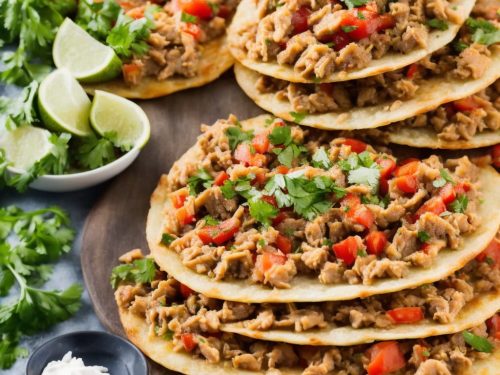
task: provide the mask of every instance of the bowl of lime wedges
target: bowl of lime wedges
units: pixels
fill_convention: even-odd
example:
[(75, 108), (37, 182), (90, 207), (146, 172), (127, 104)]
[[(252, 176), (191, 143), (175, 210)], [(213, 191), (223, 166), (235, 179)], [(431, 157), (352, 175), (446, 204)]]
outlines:
[(97, 90), (91, 100), (77, 81), (67, 69), (58, 69), (49, 74), (38, 87), (30, 88), (37, 91), (37, 108), (35, 125), (20, 125), (0, 130), (0, 179), (7, 185), (22, 191), (29, 187), (39, 190), (54, 192), (65, 192), (83, 189), (99, 184), (114, 177), (126, 169), (137, 157), (150, 138), (150, 125), (147, 115), (136, 103), (113, 94)]

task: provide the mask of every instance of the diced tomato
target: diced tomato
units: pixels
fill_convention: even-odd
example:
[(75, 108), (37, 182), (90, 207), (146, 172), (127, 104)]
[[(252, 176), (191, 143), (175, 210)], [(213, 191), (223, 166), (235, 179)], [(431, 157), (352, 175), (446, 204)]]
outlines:
[(140, 19), (144, 17), (145, 7), (146, 6), (139, 6), (141, 7), (137, 7), (133, 8), (126, 12), (126, 15), (134, 19)]
[(417, 210), (415, 215), (415, 219), (417, 219), (422, 215), (427, 212), (434, 213), (432, 214), (439, 215), (446, 211), (446, 206), (443, 201), (443, 199), (439, 196), (435, 196), (437, 197), (433, 197), (427, 201)]
[(469, 183), (463, 182), (459, 182), (454, 186), (454, 190), (457, 196), (458, 195), (462, 195), (469, 191), (470, 191), (471, 187)]
[(204, 0), (173, 0), (173, 8), (178, 11), (182, 11), (191, 15), (198, 17), (202, 19), (209, 19), (213, 17), (213, 13), (208, 1)]
[(268, 161), (266, 156), (262, 154), (259, 153), (255, 153), (257, 154), (252, 155), (250, 160), (249, 163), (250, 166), (261, 167), (265, 166), (266, 165)]
[(331, 40), (333, 44), (333, 48), (335, 51), (339, 51), (349, 44), (351, 40), (348, 35), (344, 31), (340, 30), (338, 31), (332, 35)]
[(380, 169), (380, 177), (386, 179), (390, 177), (393, 172), (396, 168), (396, 163), (393, 159), (387, 158), (381, 158), (376, 160), (376, 163), (379, 165)]
[(252, 141), (252, 145), (257, 153), (259, 153), (263, 154), (267, 152), (268, 152), (270, 143), (268, 137), (268, 132), (263, 132), (259, 134), (258, 134), (254, 137)]
[(355, 139), (349, 138), (345, 138), (345, 140), (341, 143), (343, 144), (351, 147), (351, 151), (356, 153), (360, 153), (366, 150), (367, 146), (367, 144), (361, 141)]
[(452, 184), (448, 183), (442, 187), (439, 191), (439, 195), (442, 199), (445, 205), (449, 204), (450, 203), (455, 200), (456, 196), (456, 193), (454, 188)]
[(492, 318), (488, 319), (486, 323), (489, 329), (490, 335), (496, 339), (500, 340), (500, 316), (499, 314), (495, 314)]
[(276, 245), (281, 252), (286, 255), (290, 253), (292, 249), (292, 241), (287, 237), (280, 234), (278, 234), (276, 241)]
[(185, 188), (183, 188), (171, 193), (169, 197), (172, 203), (175, 208), (181, 208), (184, 204), (189, 194), (188, 190)]
[(224, 171), (221, 171), (217, 176), (214, 181), (214, 185), (218, 186), (222, 186), (223, 185), (225, 181), (229, 179), (229, 175)]
[(417, 176), (409, 175), (404, 175), (406, 176), (396, 177), (394, 180), (396, 185), (398, 189), (405, 193), (410, 194), (415, 193), (418, 189), (418, 181), (416, 177)]
[(386, 196), (389, 190), (389, 186), (388, 181), (386, 178), (382, 178), (382, 176), (379, 180), (379, 194), (382, 196)]
[(343, 207), (347, 213), (348, 214), (352, 211), (356, 209), (360, 206), (361, 202), (360, 198), (356, 195), (351, 193), (349, 193), (341, 199), (341, 207)]
[(122, 68), (122, 72), (127, 81), (133, 82), (138, 80), (140, 78), (141, 72), (141, 67), (137, 64), (131, 63), (129, 64), (123, 64)]
[(191, 352), (196, 348), (197, 344), (194, 339), (194, 337), (192, 333), (182, 333), (181, 336), (181, 340), (183, 345), (186, 352)]
[(400, 163), (400, 165), (396, 168), (394, 172), (394, 176), (398, 177), (402, 176), (411, 175), (415, 174), (418, 170), (418, 169), (420, 162), (418, 159), (410, 158), (411, 159), (407, 159)]
[(289, 168), (288, 167), (283, 165), (280, 165), (276, 167), (276, 172), (279, 174), (287, 174), (289, 172)]
[(424, 318), (422, 309), (419, 307), (400, 307), (402, 308), (397, 308), (387, 311), (387, 314), (394, 323), (399, 324), (405, 324), (414, 323), (420, 321)]
[(367, 249), (367, 253), (374, 255), (380, 255), (384, 250), (387, 244), (387, 238), (384, 232), (378, 231), (371, 231), (365, 238)]
[(183, 23), (181, 27), (182, 31), (183, 31), (191, 35), (192, 35), (195, 40), (200, 40), (203, 32), (200, 26), (196, 24), (190, 23)]
[(263, 172), (259, 172), (255, 174), (255, 178), (251, 181), (252, 185), (256, 185), (263, 186), (266, 182), (266, 174)]
[(302, 6), (292, 15), (291, 23), (293, 28), (293, 34), (298, 34), (307, 31), (309, 27), (308, 22), (308, 18), (311, 12), (311, 11), (308, 7)]
[(181, 283), (180, 282), (180, 286), (179, 290), (184, 299), (186, 299), (195, 292), (191, 289), (187, 286)]
[(276, 226), (283, 222), (283, 221), (289, 217), (288, 213), (285, 211), (280, 211), (276, 217), (272, 219), (272, 222), (273, 226)]
[(372, 346), (369, 350), (370, 362), (367, 368), (368, 375), (385, 375), (403, 368), (406, 364), (404, 357), (399, 345), (396, 341), (386, 341), (384, 342), (380, 342)]
[(476, 100), (474, 96), (468, 96), (470, 97), (463, 98), (452, 102), (453, 107), (458, 111), (463, 112), (463, 111), (467, 112), (472, 111), (481, 107), (480, 103)]
[(370, 9), (367, 7), (358, 7), (350, 10), (346, 12), (341, 21), (340, 24), (344, 32), (346, 32), (351, 39), (357, 41), (368, 37), (373, 33), (384, 30), (393, 26), (395, 22), (393, 17), (388, 14), (379, 15), (376, 10)]
[(275, 207), (277, 207), (277, 205), (276, 198), (273, 196), (269, 196), (265, 195), (267, 196), (262, 196), (261, 199), (266, 202)]
[(204, 244), (209, 244), (214, 243), (217, 245), (221, 245), (233, 238), (238, 231), (240, 227), (241, 223), (239, 219), (235, 218), (231, 218), (216, 225), (205, 226), (198, 231), (198, 236)]
[(354, 264), (358, 251), (358, 242), (357, 238), (353, 236), (349, 236), (344, 240), (333, 245), (332, 248), (337, 258), (340, 259), (349, 266)]
[(242, 144), (239, 144), (234, 152), (234, 157), (236, 160), (245, 164), (249, 164), (250, 161), (252, 157), (252, 154), (251, 149), (249, 145), (245, 143), (240, 143)]
[[(366, 207), (367, 206), (361, 205), (359, 207), (354, 210), (349, 210), (348, 214), (348, 216), (352, 216), (352, 218), (354, 221), (368, 229), (373, 225), (375, 218), (371, 210)], [(352, 211), (353, 213), (349, 215)]]
[(424, 252), (426, 254), (428, 254), (431, 246), (431, 244), (427, 243), (423, 243), (420, 248), (420, 250)]
[(221, 4), (220, 4), (218, 8), (218, 11), (217, 16), (225, 19), (229, 17), (231, 12), (230, 13), (230, 9), (227, 5)]
[(195, 216), (188, 212), (188, 210), (184, 207), (180, 207), (176, 212), (176, 218), (178, 222), (181, 226), (184, 226), (193, 223), (195, 220)]
[(278, 264), (276, 265), (281, 265), (285, 264), (287, 258), (286, 255), (279, 253), (264, 252), (261, 257), (259, 266), (261, 267), (261, 272), (265, 272), (272, 268), (273, 265)]
[(395, 20), (393, 16), (389, 14), (383, 14), (378, 17), (377, 21), (378, 21), (377, 31), (382, 31), (389, 28), (393, 27), (395, 24)]
[(414, 79), (415, 76), (419, 70), (419, 65), (418, 63), (414, 63), (409, 66), (407, 71), (406, 73), (406, 77), (411, 80)]
[(493, 146), (490, 153), (491, 153), (493, 167), (500, 168), (500, 144), (496, 144), (498, 145)]
[(491, 262), (495, 269), (496, 268), (500, 268), (500, 241), (496, 238), (494, 238), (489, 244), (484, 251), (477, 256), (476, 259), (481, 262), (486, 261)]

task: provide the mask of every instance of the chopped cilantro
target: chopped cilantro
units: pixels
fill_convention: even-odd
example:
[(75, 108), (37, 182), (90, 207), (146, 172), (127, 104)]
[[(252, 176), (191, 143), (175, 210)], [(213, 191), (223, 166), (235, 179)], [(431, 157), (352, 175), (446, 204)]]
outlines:
[(248, 201), (250, 215), (257, 221), (266, 226), (270, 226), (272, 218), (276, 217), (279, 212), (277, 208), (270, 204), (262, 200), (256, 200), (252, 199)]
[(282, 164), (290, 168), (293, 166), (293, 161), (300, 157), (302, 153), (308, 150), (303, 146), (292, 143), (283, 149), (277, 148), (273, 149), (273, 152), (278, 155), (278, 161)]
[(477, 351), (482, 352), (490, 353), (492, 352), (494, 347), (490, 341), (484, 337), (478, 336), (468, 331), (463, 331), (462, 334), (465, 341), (468, 344), (474, 349)]
[(291, 129), (291, 127), (287, 126), (282, 126), (278, 127), (275, 127), (269, 135), (268, 137), (272, 144), (275, 145), (284, 145), (286, 146), (292, 142)]
[(325, 238), (323, 241), (323, 246), (327, 246), (329, 247), (333, 245), (333, 241), (329, 239)]
[(446, 169), (441, 168), (440, 171), (440, 175), (442, 176), (438, 179), (433, 181), (433, 186), (437, 188), (443, 187), (446, 183), (449, 183), (454, 184), (454, 182), (452, 178), (449, 174)]
[(450, 205), (451, 209), (456, 213), (463, 213), (466, 211), (468, 204), (468, 197), (464, 194), (460, 195), (458, 195), (455, 199)]
[(376, 195), (364, 195), (362, 196), (361, 197), (361, 202), (364, 204), (373, 204), (378, 205), (384, 208), (388, 207), (389, 201), (389, 196), (386, 196), (382, 198)]
[(457, 40), (452, 43), (452, 45), (453, 49), (457, 52), (459, 53), (466, 49), (468, 46), (467, 44), (458, 40)]
[(366, 18), (363, 13), (358, 11), (356, 16), (357, 16), (358, 19), (365, 20)]
[(495, 263), (494, 259), (493, 259), (490, 257), (486, 257), (485, 260), (488, 265), (493, 266)]
[(225, 130), (225, 134), (228, 138), (229, 143), (231, 150), (235, 150), (238, 145), (243, 142), (252, 140), (253, 136), (253, 132), (252, 130), (248, 131), (245, 131), (240, 128), (242, 127), (234, 126), (230, 127)]
[(202, 187), (207, 188), (211, 187), (213, 183), (213, 178), (205, 169), (201, 168), (197, 172), (194, 176), (189, 177), (188, 181), (188, 185), (189, 191), (191, 195), (195, 195), (199, 193)]
[(182, 12), (181, 17), (181, 21), (187, 23), (197, 24), (199, 20), (198, 17), (195, 16), (184, 12)]
[(171, 244), (175, 239), (175, 237), (170, 234), (167, 233), (163, 233), (162, 236), (161, 242), (162, 244), (167, 246)]
[(155, 263), (152, 259), (148, 258), (142, 258), (144, 259), (139, 259), (127, 264), (123, 264), (115, 267), (112, 272), (110, 281), (114, 290), (118, 287), (119, 283), (124, 281), (128, 282), (141, 283), (148, 283), (152, 281), (155, 275), (156, 271)]
[(430, 28), (441, 30), (446, 30), (448, 29), (448, 25), (446, 21), (440, 19), (434, 18), (427, 20), (426, 23)]
[(347, 159), (342, 159), (338, 161), (338, 164), (341, 169), (346, 172), (353, 170), (357, 168), (358, 168), (360, 162), (359, 159), (358, 155), (355, 153), (351, 153)]
[(293, 112), (293, 111), (289, 114), (293, 117), (293, 121), (296, 123), (300, 123), (299, 124), (303, 121), (307, 114), (306, 113), (298, 112)]
[(430, 355), (430, 351), (427, 349), (426, 349), (422, 351), (422, 355), (425, 357), (429, 357)]
[(265, 246), (266, 246), (266, 242), (265, 240), (261, 238), (261, 239), (258, 240), (258, 244), (260, 248), (261, 246), (261, 248)]
[(274, 122), (275, 118), (276, 117), (271, 116), (269, 117), (265, 120), (265, 127), (269, 127)]
[(472, 40), (477, 43), (488, 45), (494, 44), (500, 42), (500, 30), (492, 23), (486, 20), (469, 18), (466, 21), (466, 25), (470, 28), (473, 33), (472, 36)]
[(353, 25), (349, 25), (347, 26), (343, 26), (341, 27), (342, 31), (346, 32), (344, 33), (349, 33), (359, 28), (357, 27), (359, 26)]
[(371, 167), (374, 163), (374, 162), (372, 158), (371, 153), (367, 151), (362, 151), (358, 156), (360, 163), (365, 167)]
[(329, 42), (324, 44), (330, 48), (333, 48), (335, 44), (334, 42)]
[(366, 251), (362, 249), (358, 249), (357, 252), (357, 256), (361, 257), (365, 257), (367, 256), (367, 252)]
[(342, 0), (346, 6), (350, 9), (357, 7), (363, 6), (363, 5), (367, 4), (368, 0)]
[(425, 231), (418, 231), (417, 236), (420, 242), (424, 243), (426, 242), (430, 239), (430, 235)]
[(327, 153), (323, 147), (320, 147), (315, 153), (312, 158), (312, 164), (313, 166), (318, 168), (322, 168), (326, 170), (330, 169), (332, 166), (332, 162), (331, 162)]
[(210, 215), (206, 215), (203, 219), (205, 222), (205, 224), (211, 226), (219, 224), (219, 221), (211, 216)]

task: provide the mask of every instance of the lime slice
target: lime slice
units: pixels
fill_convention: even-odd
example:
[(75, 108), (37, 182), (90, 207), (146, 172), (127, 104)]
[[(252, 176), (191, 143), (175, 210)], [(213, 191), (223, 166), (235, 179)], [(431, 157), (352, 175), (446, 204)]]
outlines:
[(58, 30), (53, 47), (53, 57), (55, 65), (59, 68), (67, 68), (75, 78), (80, 81), (89, 83), (106, 81), (114, 78), (120, 74), (122, 63), (112, 48), (101, 43), (95, 39), (70, 19), (66, 18)]
[(96, 90), (92, 105), (90, 116), (90, 120), (93, 128), (101, 136), (110, 138), (116, 146), (125, 149), (129, 149), (135, 146), (143, 147), (149, 139), (150, 135), (150, 124), (147, 116), (139, 106), (133, 102), (116, 95), (102, 91)]
[(0, 149), (4, 150), (7, 161), (11, 163), (13, 167), (23, 170), (27, 170), (34, 164), (52, 152), (53, 145), (49, 140), (51, 133), (45, 129), (31, 126), (22, 126), (10, 131), (6, 131), (0, 138)]
[(84, 137), (92, 135), (92, 130), (89, 124), (89, 116), (91, 104), (90, 100), (80, 84), (73, 78), (68, 70), (64, 69), (58, 69), (45, 78), (41, 83), (38, 94), (38, 101), (41, 118), (47, 128), (59, 132), (67, 132), (80, 137)]

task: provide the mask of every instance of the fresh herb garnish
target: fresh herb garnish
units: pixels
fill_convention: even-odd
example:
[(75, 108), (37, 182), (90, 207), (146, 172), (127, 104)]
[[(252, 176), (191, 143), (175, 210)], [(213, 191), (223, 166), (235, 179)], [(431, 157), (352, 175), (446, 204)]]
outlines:
[(454, 184), (454, 182), (452, 178), (449, 174), (446, 169), (441, 168), (440, 171), (440, 175), (442, 176), (438, 179), (433, 181), (433, 186), (437, 188), (443, 187), (446, 183), (449, 183)]
[(121, 11), (120, 5), (114, 0), (105, 0), (101, 1), (87, 0), (80, 0), (78, 3), (78, 12), (76, 18), (76, 23), (96, 39), (101, 41), (105, 41), (109, 33), (113, 27)]
[(148, 258), (134, 260), (132, 263), (122, 264), (115, 267), (112, 271), (111, 277), (110, 279), (111, 285), (115, 290), (121, 282), (144, 283), (150, 283), (153, 279), (155, 275), (156, 271), (155, 263), (152, 259)]
[(464, 194), (460, 195), (458, 195), (455, 199), (450, 205), (451, 209), (456, 213), (463, 213), (466, 211), (468, 204), (468, 197)]
[(303, 152), (307, 152), (304, 146), (293, 143), (293, 140), (291, 134), (291, 128), (288, 126), (283, 126), (281, 127), (275, 127), (269, 135), (268, 137), (272, 144), (276, 146), (286, 146), (284, 147), (277, 147), (272, 150), (278, 157), (278, 161), (282, 164), (290, 168), (292, 167), (293, 161), (299, 158)]
[(225, 135), (227, 136), (229, 143), (230, 148), (234, 151), (239, 144), (243, 142), (250, 141), (253, 139), (253, 132), (252, 130), (246, 131), (242, 130), (242, 128), (237, 126), (232, 126), (234, 127), (230, 127), (225, 130)]
[(270, 204), (262, 200), (252, 199), (248, 201), (250, 215), (257, 221), (265, 226), (269, 226), (271, 224), (271, 220), (278, 215), (279, 211), (277, 208)]
[(430, 235), (425, 231), (418, 231), (417, 233), (417, 237), (420, 242), (425, 243), (430, 239)]
[(492, 23), (486, 20), (469, 18), (466, 21), (466, 25), (471, 29), (472, 33), (472, 40), (477, 43), (485, 45), (489, 45), (494, 44), (500, 42), (500, 30)]
[(307, 114), (306, 113), (298, 112), (293, 112), (293, 111), (289, 113), (292, 117), (294, 122), (299, 124), (303, 121)]
[(366, 251), (362, 249), (358, 249), (357, 252), (357, 256), (362, 257), (366, 257), (368, 255)]
[(176, 238), (172, 235), (167, 233), (163, 233), (162, 236), (161, 240), (161, 244), (166, 245), (164, 246), (169, 246), (175, 239)]
[(435, 18), (434, 18), (427, 20), (426, 23), (430, 28), (438, 29), (443, 31), (448, 29), (448, 27), (449, 27), (447, 22), (443, 20)]
[(357, 7), (359, 7), (367, 4), (368, 0), (342, 0), (346, 6), (350, 9)]
[(348, 182), (351, 184), (358, 184), (370, 186), (372, 190), (372, 193), (376, 193), (378, 190), (380, 175), (380, 170), (377, 168), (360, 167), (350, 171), (348, 177)]
[(195, 175), (189, 177), (188, 182), (188, 186), (190, 194), (194, 196), (198, 194), (202, 187), (206, 189), (211, 187), (213, 183), (213, 177), (204, 169), (202, 168), (197, 171)]
[(353, 25), (346, 25), (348, 26), (343, 26), (341, 27), (342, 31), (346, 32), (344, 33), (349, 33), (359, 28), (357, 27), (359, 26)]
[(199, 20), (198, 17), (195, 16), (184, 12), (182, 12), (181, 17), (181, 21), (186, 23), (190, 23), (197, 24)]
[(487, 339), (483, 337), (479, 336), (476, 335), (468, 331), (463, 331), (462, 334), (465, 341), (468, 344), (475, 350), (481, 352), (491, 353), (492, 352), (494, 347), (492, 343)]
[(202, 219), (204, 220), (206, 225), (213, 226), (219, 224), (219, 221), (213, 217), (209, 215), (207, 215)]
[(324, 148), (325, 147), (319, 147), (315, 153), (312, 158), (312, 164), (314, 167), (321, 168), (327, 170), (331, 168), (332, 166), (332, 162), (331, 162), (327, 153)]
[(25, 87), (19, 95), (15, 97), (6, 97), (4, 96), (0, 97), (0, 112), (2, 115), (0, 119), (0, 128), (5, 127), (8, 131), (22, 125), (32, 125), (40, 121), (39, 120), (34, 107), (34, 101), (38, 88), (38, 82), (34, 81)]
[(81, 167), (91, 169), (96, 169), (113, 161), (116, 160), (116, 155), (113, 143), (108, 137), (98, 138), (95, 136), (91, 136), (79, 140), (75, 152), (75, 158)]

